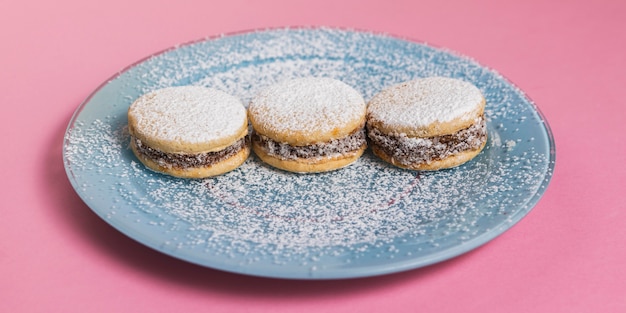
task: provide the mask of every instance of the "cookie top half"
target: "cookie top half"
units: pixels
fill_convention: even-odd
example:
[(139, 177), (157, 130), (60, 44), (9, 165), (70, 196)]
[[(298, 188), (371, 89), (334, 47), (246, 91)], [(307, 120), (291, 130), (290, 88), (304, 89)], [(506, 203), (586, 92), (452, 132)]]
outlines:
[(149, 146), (160, 151), (172, 153), (194, 153), (218, 151), (223, 149), (247, 134), (247, 117), (245, 108), (238, 98), (218, 90), (197, 86), (180, 86), (160, 89), (141, 96), (131, 105), (128, 111), (129, 133)]
[(368, 105), (368, 126), (375, 128), (386, 134), (405, 134), (412, 137), (430, 137), (450, 134), (471, 126), (477, 118), (483, 115), (485, 106), (485, 100), (480, 90), (473, 84), (459, 79), (440, 77), (430, 77), (413, 80), (388, 87), (373, 96)]
[(279, 142), (284, 142), (297, 146), (307, 145), (319, 142), (325, 142), (335, 139), (342, 138), (363, 127), (365, 122), (366, 104), (361, 94), (350, 86), (336, 79), (317, 77), (310, 77), (284, 81), (271, 86), (260, 92), (251, 100), (248, 108), (250, 121), (256, 132)]

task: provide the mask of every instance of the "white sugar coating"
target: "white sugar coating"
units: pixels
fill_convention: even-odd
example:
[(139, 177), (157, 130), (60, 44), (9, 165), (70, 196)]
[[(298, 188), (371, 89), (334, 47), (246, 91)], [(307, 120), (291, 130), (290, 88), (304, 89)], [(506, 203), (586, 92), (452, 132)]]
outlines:
[[(503, 143), (520, 140), (523, 132), (512, 132), (512, 122), (522, 129), (536, 122), (530, 107), (520, 100), (518, 91), (510, 88), (502, 78), (465, 60), (446, 57), (447, 53), (414, 44), (389, 52), (391, 46), (379, 42), (374, 35), (331, 30), (262, 32), (266, 39), (233, 38), (234, 44), (218, 45), (202, 43), (192, 49), (181, 48), (170, 54), (159, 55), (138, 66), (141, 85), (132, 77), (121, 76), (113, 82), (125, 87), (106, 103), (89, 105), (104, 106), (108, 115), (93, 118), (85, 108), (67, 134), (64, 148), (65, 162), (71, 173), (70, 179), (81, 196), (106, 219), (135, 236), (140, 233), (160, 242), (159, 250), (227, 258), (242, 268), (255, 263), (262, 263), (264, 268), (287, 265), (322, 269), (331, 262), (338, 267), (359, 263), (359, 258), (416, 256), (431, 252), (440, 253), (450, 247), (467, 244), (494, 228), (508, 226), (510, 216), (528, 208), (520, 205), (545, 186), (546, 151), (535, 151), (525, 139), (509, 151)], [(310, 175), (298, 175), (272, 169), (252, 155), (239, 169), (218, 177), (200, 180), (184, 180), (167, 177), (147, 170), (136, 160), (128, 147), (129, 136), (125, 129), (124, 111), (136, 96), (156, 89), (185, 84), (215, 88), (242, 99), (245, 103), (265, 88), (282, 81), (309, 76), (326, 76), (346, 82), (368, 98), (387, 86), (423, 76), (463, 77), (478, 84), (488, 101), (486, 111), (490, 142), (479, 156), (459, 168), (431, 173), (420, 173), (398, 169), (379, 160), (368, 151), (351, 166), (335, 172)], [(536, 144), (541, 141), (541, 134), (534, 134)]]
[(145, 136), (168, 142), (202, 143), (225, 137), (238, 136), (246, 119), (246, 112), (242, 102), (237, 98), (224, 92), (215, 89), (198, 86), (180, 86), (178, 87), (169, 87), (156, 90), (139, 97), (130, 107), (129, 114), (133, 115), (137, 123), (136, 130)]
[(305, 134), (320, 133), (328, 133), (335, 129), (345, 127), (345, 123), (353, 123), (362, 119), (365, 114), (365, 102), (360, 93), (350, 86), (336, 79), (324, 77), (306, 77), (286, 80), (266, 88), (253, 98), (249, 106), (250, 113), (254, 115), (257, 122), (263, 124), (272, 131), (280, 133), (289, 132), (296, 132)]
[(373, 97), (368, 106), (368, 112), (373, 118), (390, 126), (403, 127), (424, 127), (436, 122), (448, 122), (461, 118), (466, 114), (475, 111), (483, 98), (481, 91), (471, 83), (458, 79), (443, 77), (427, 77), (398, 84), (387, 88)]

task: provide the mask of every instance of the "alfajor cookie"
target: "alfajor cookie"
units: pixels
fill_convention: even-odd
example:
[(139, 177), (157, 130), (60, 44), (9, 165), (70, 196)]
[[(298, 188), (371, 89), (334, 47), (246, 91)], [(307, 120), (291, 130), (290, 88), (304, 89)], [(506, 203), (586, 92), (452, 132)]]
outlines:
[(487, 139), (486, 121), (484, 116), (485, 100), (480, 90), (474, 85), (463, 80), (441, 77), (430, 77), (405, 82), (386, 88), (375, 95), (368, 104), (367, 123), (368, 135), (374, 153), (385, 161), (399, 167), (416, 170), (436, 170), (458, 166), (474, 158), (485, 146)]
[(350, 86), (336, 79), (310, 77), (283, 81), (261, 91), (251, 101), (248, 108), (249, 119), (253, 128), (252, 141), (252, 149), (259, 158), (271, 166), (288, 171), (302, 173), (331, 171), (349, 165), (358, 159), (367, 147), (365, 130), (366, 104), (360, 93)]
[(248, 123), (246, 109), (240, 100), (226, 93), (214, 89), (197, 86), (181, 86), (164, 88), (145, 94), (132, 103), (128, 111), (128, 127), (131, 138), (130, 143), (132, 151), (143, 164), (154, 171), (182, 178), (202, 178), (218, 175), (233, 170), (243, 163), (249, 155)]

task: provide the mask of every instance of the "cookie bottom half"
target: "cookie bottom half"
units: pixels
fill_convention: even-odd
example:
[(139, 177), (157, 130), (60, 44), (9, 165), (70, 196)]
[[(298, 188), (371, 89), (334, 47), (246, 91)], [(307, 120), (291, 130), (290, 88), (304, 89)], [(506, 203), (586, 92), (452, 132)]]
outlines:
[(349, 165), (358, 160), (367, 148), (367, 144), (365, 144), (356, 150), (344, 153), (339, 155), (319, 158), (314, 157), (310, 158), (284, 159), (278, 157), (270, 154), (261, 146), (257, 142), (253, 141), (252, 144), (252, 149), (257, 156), (264, 162), (276, 168), (292, 172), (301, 173), (314, 173), (332, 171)]
[(150, 169), (157, 172), (181, 178), (205, 178), (220, 175), (235, 169), (245, 162), (250, 153), (250, 148), (248, 144), (244, 144), (235, 152), (229, 154), (217, 161), (215, 161), (209, 164), (192, 166), (174, 166), (156, 160), (141, 152), (137, 145), (135, 140), (131, 140), (131, 149), (140, 162)]

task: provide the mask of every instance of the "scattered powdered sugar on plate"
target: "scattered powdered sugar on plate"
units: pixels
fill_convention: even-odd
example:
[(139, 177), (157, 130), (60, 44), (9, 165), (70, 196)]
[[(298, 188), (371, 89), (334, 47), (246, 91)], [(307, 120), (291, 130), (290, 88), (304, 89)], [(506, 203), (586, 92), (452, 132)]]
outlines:
[[(118, 229), (141, 242), (165, 253), (199, 264), (225, 270), (262, 276), (300, 278), (332, 278), (365, 276), (418, 267), (458, 255), (490, 240), (516, 223), (531, 209), (547, 186), (553, 165), (554, 153), (550, 135), (542, 118), (522, 93), (497, 74), (465, 58), (424, 45), (375, 34), (328, 29), (285, 29), (248, 33), (211, 39), (183, 46), (154, 56), (122, 72), (88, 99), (77, 112), (69, 126), (64, 147), (65, 164), (69, 178), (77, 192), (94, 211)], [(178, 179), (149, 171), (137, 161), (128, 147), (125, 115), (129, 105), (141, 94), (167, 86), (198, 85), (219, 89), (240, 98), (246, 104), (260, 90), (286, 78), (321, 76), (339, 79), (360, 91), (367, 100), (384, 87), (418, 77), (435, 76), (457, 77), (475, 83), (487, 99), (489, 141), (483, 152), (473, 160), (458, 168), (434, 172), (414, 172), (393, 167), (379, 160), (369, 150), (354, 164), (333, 172), (314, 174), (295, 174), (268, 167), (253, 155), (240, 168), (221, 176), (199, 180)], [(515, 142), (515, 149), (508, 149), (509, 142)]]

